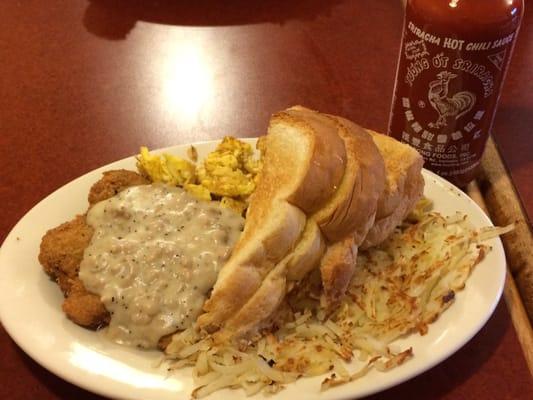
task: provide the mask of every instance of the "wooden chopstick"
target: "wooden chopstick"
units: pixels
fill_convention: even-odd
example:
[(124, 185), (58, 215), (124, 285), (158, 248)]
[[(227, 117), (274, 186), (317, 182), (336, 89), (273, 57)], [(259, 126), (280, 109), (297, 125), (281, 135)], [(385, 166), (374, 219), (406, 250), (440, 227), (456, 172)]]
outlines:
[[(523, 299), (513, 277), (513, 273), (527, 267), (533, 268), (533, 261), (531, 232), (517, 196), (492, 138), (490, 137), (482, 163), (482, 177), (467, 186), (467, 193), (491, 218), (496, 225), (502, 226), (514, 223), (516, 227), (514, 231), (501, 237), (506, 251), (507, 263), (507, 271), (504, 289), (504, 297), (520, 344), (530, 372), (533, 378), (533, 332), (528, 314), (524, 305)], [(533, 302), (530, 307), (533, 312)], [(528, 297), (528, 302), (533, 300)]]

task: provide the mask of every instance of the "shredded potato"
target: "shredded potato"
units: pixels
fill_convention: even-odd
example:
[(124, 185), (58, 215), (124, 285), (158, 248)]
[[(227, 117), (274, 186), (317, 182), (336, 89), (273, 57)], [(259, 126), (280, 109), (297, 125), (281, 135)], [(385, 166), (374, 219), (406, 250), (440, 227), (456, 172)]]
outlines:
[(453, 303), (456, 292), (461, 290), (475, 265), (482, 259), (487, 249), (480, 241), (508, 232), (514, 227), (486, 228), (480, 231), (472, 229), (465, 215), (459, 214), (446, 218), (436, 213), (428, 213), (428, 201), (422, 201), (404, 225), (400, 227), (380, 246), (360, 253), (357, 260), (358, 267), (345, 299), (336, 312), (325, 321), (318, 301), (308, 296), (306, 285), (302, 285), (299, 292), (291, 293), (289, 301), (293, 316), (277, 330), (239, 348), (229, 343), (215, 344), (210, 336), (202, 337), (192, 328), (174, 335), (166, 351), (171, 370), (192, 365), (196, 386), (191, 397), (200, 398), (222, 388), (242, 388), (248, 396), (262, 391), (274, 392), (300, 377), (328, 374), (320, 388), (322, 390), (359, 379), (374, 369), (383, 372), (401, 365), (415, 355), (412, 348), (395, 350), (391, 343), (398, 337), (417, 332), (423, 335), (428, 331), (428, 325), (432, 322)]

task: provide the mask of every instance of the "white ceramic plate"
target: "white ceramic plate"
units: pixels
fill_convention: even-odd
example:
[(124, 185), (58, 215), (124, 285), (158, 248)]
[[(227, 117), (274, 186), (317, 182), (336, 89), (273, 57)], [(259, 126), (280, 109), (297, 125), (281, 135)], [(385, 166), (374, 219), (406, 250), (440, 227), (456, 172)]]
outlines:
[[(84, 212), (87, 207), (87, 196), (90, 186), (99, 179), (103, 171), (119, 168), (135, 169), (135, 159), (131, 157), (93, 171), (71, 182), (44, 199), (23, 217), (6, 239), (0, 251), (0, 317), (5, 329), (22, 349), (41, 365), (69, 382), (99, 394), (114, 398), (159, 400), (188, 398), (193, 386), (190, 370), (183, 370), (170, 376), (163, 370), (153, 366), (160, 356), (158, 352), (146, 352), (122, 347), (109, 342), (100, 334), (81, 328), (66, 319), (61, 310), (62, 296), (57, 285), (47, 278), (37, 260), (41, 238), (47, 230), (71, 219), (75, 214)], [(274, 396), (276, 400), (301, 398), (322, 400), (352, 398), (368, 395), (401, 383), (429, 369), (458, 350), (480, 330), (492, 313), (501, 295), (505, 274), (505, 261), (503, 249), (499, 238), (489, 242), (493, 249), (482, 263), (477, 266), (467, 283), (466, 289), (458, 294), (455, 304), (430, 326), (429, 333), (424, 336), (413, 335), (399, 342), (413, 347), (415, 357), (400, 367), (384, 373), (373, 371), (361, 380), (323, 392), (318, 391), (322, 378), (302, 379)], [(424, 171), (426, 183), (425, 195), (434, 201), (435, 209), (444, 214), (452, 214), (459, 210), (468, 214), (473, 224), (478, 227), (491, 225), (490, 221), (474, 202), (463, 193), (432, 173)], [(196, 145), (200, 158), (213, 149), (216, 142), (207, 142)], [(161, 150), (185, 156), (187, 146), (176, 146)], [(228, 390), (212, 394), (211, 399), (228, 398)], [(231, 391), (232, 398), (245, 398), (241, 391)]]

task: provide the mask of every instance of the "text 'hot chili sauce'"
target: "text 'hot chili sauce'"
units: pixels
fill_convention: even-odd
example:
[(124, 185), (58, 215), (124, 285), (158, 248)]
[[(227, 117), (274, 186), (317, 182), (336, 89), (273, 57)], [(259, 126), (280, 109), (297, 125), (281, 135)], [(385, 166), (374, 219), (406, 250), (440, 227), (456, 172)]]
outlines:
[(459, 186), (464, 186), (475, 177), (491, 127), (497, 104), (502, 83), (511, 55), (523, 12), (523, 0), (408, 0), (407, 5), (393, 101), (388, 134), (413, 146), (423, 155), (426, 167)]

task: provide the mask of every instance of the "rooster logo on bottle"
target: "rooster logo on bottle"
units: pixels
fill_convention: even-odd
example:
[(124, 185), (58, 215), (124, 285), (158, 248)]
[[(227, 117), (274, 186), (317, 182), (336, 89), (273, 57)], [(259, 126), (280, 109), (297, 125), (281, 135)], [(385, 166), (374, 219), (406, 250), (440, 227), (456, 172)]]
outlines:
[(442, 71), (437, 74), (437, 79), (429, 83), (428, 99), (431, 105), (438, 113), (438, 118), (436, 122), (429, 123), (430, 128), (439, 128), (447, 126), (447, 118), (453, 116), (456, 120), (471, 110), (475, 103), (477, 97), (474, 93), (467, 91), (461, 91), (449, 96), (449, 81), (458, 76), (448, 71)]

